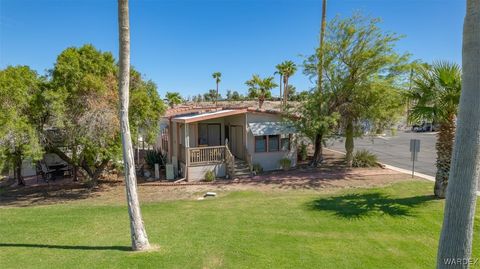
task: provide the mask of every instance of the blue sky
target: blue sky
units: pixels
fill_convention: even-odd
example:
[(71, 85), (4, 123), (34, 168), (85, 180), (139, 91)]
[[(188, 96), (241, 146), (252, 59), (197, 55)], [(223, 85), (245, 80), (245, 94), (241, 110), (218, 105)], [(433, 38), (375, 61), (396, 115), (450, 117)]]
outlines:
[[(223, 96), (228, 89), (246, 92), (245, 81), (255, 73), (265, 76), (273, 74), (275, 65), (285, 60), (292, 60), (298, 64), (302, 62), (302, 55), (312, 54), (317, 44), (321, 13), (321, 1), (293, 0), (149, 0), (130, 0), (131, 22), (131, 62), (145, 77), (154, 81), (163, 97), (165, 91), (178, 91), (185, 96), (191, 96), (215, 88), (215, 83), (211, 75), (215, 71), (221, 71), (223, 76), (220, 89)], [(58, 54), (67, 47), (91, 43), (100, 50), (111, 51), (117, 58), (118, 52), (117, 8), (115, 0), (0, 0), (0, 69), (10, 65), (28, 65), (42, 74), (53, 65)], [(414, 58), (426, 61), (440, 60), (461, 61), (461, 34), (466, 0), (328, 0), (328, 20), (336, 15), (348, 16), (357, 11), (383, 19), (382, 29), (406, 35), (397, 45), (398, 52), (410, 52)], [(313, 85), (299, 71), (290, 81), (299, 90), (305, 90)]]

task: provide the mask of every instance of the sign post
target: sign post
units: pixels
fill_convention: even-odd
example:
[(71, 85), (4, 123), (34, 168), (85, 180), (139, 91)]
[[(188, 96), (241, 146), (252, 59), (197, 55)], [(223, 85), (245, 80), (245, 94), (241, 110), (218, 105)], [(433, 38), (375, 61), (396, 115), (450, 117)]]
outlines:
[(415, 169), (415, 161), (419, 160), (418, 159), (418, 154), (420, 151), (420, 140), (418, 139), (411, 139), (410, 142), (410, 148), (412, 164), (412, 178), (414, 177)]

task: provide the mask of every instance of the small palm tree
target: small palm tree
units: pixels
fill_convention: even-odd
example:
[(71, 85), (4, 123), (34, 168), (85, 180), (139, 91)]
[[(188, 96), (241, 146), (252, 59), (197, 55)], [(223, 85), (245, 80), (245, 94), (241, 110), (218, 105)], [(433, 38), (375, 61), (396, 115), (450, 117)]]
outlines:
[(283, 93), (283, 105), (285, 108), (287, 104), (288, 92), (288, 86), (289, 78), (294, 75), (297, 69), (297, 68), (294, 62), (290, 61), (284, 61), (278, 66), (277, 67), (280, 71), (283, 76), (283, 84), (284, 88)]
[(216, 82), (216, 92), (215, 105), (217, 105), (217, 104), (219, 93), (218, 87), (220, 82), (221, 82), (221, 75), (223, 75), (219, 72), (214, 72), (212, 75), (213, 79), (214, 78)]
[(411, 109), (409, 117), (410, 121), (428, 120), (439, 125), (439, 129), (438, 138), (436, 143), (437, 157), (436, 165), (437, 169), (434, 191), (436, 197), (441, 198), (445, 197), (449, 174), (456, 124), (456, 118), (461, 90), (461, 69), (457, 64), (445, 62), (436, 62), (430, 67), (421, 67), (417, 76), (413, 81), (413, 89), (407, 93), (407, 97), (415, 103)]
[(182, 99), (181, 95), (177, 92), (167, 92), (166, 94), (166, 98), (169, 106), (172, 108), (174, 108), (174, 106), (182, 103)]
[(268, 77), (263, 79), (258, 75), (254, 74), (251, 79), (245, 82), (246, 85), (249, 86), (249, 97), (254, 98), (258, 98), (259, 106), (259, 108), (262, 108), (264, 102), (267, 97), (271, 95), (271, 89), (272, 89), (278, 86), (274, 81), (274, 77)]

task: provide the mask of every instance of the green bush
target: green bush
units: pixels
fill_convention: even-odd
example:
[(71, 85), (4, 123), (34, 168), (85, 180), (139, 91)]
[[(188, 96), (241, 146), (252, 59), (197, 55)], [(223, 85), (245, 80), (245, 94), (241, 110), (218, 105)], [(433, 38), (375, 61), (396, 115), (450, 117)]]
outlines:
[(291, 168), (291, 163), (292, 163), (290, 159), (286, 158), (283, 158), (279, 160), (280, 165), (282, 169), (287, 170)]
[(261, 174), (263, 172), (263, 168), (259, 163), (255, 163), (254, 165), (253, 163), (253, 171), (257, 174)]
[(214, 172), (215, 171), (207, 171), (204, 176), (204, 180), (207, 182), (211, 182), (215, 180), (216, 176)]
[(299, 152), (300, 158), (303, 162), (304, 161), (307, 159), (307, 147), (304, 143), (303, 141), (300, 146)]
[(159, 168), (161, 169), (165, 167), (166, 159), (166, 154), (164, 154), (159, 150), (150, 150), (146, 152), (145, 160), (149, 167), (153, 169), (155, 167), (155, 163), (157, 163), (159, 164)]
[(377, 156), (367, 150), (361, 149), (363, 150), (360, 150), (356, 151), (353, 157), (353, 161), (352, 163), (353, 167), (373, 167), (378, 165), (377, 160)]

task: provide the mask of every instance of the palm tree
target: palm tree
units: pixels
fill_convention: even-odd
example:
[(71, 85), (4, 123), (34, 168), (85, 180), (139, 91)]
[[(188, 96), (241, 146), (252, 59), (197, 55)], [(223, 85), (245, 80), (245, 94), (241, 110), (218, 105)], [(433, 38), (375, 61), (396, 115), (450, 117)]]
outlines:
[(221, 73), (219, 72), (214, 72), (212, 75), (213, 79), (214, 78), (216, 82), (216, 92), (215, 105), (217, 105), (217, 104), (219, 93), (218, 87), (220, 82), (221, 82)]
[(437, 268), (468, 268), (468, 264), (464, 265), (458, 264), (454, 266), (446, 264), (445, 259), (450, 258), (457, 258), (463, 261), (469, 261), (472, 250), (473, 227), (477, 195), (476, 195), (478, 180), (480, 176), (480, 147), (478, 138), (480, 137), (480, 91), (480, 61), (478, 53), (480, 49), (480, 13), (480, 0), (467, 0), (467, 12), (464, 23), (462, 64), (463, 82), (458, 115), (458, 125), (454, 148), (454, 154), (447, 192), (444, 217), (437, 258)]
[(285, 108), (287, 104), (288, 92), (287, 94), (288, 88), (289, 77), (293, 76), (297, 69), (297, 68), (294, 62), (290, 61), (284, 61), (278, 66), (280, 71), (283, 76), (283, 83), (284, 87), (283, 96), (283, 105)]
[(246, 85), (249, 86), (249, 97), (254, 98), (258, 98), (259, 106), (261, 109), (265, 100), (271, 93), (270, 94), (271, 89), (272, 89), (278, 86), (274, 81), (274, 77), (268, 77), (263, 79), (259, 77), (259, 75), (254, 74), (251, 79), (245, 82)]
[(461, 89), (461, 69), (457, 64), (445, 62), (435, 62), (432, 67), (424, 67), (420, 68), (419, 73), (413, 81), (413, 86), (412, 90), (408, 92), (408, 97), (415, 103), (411, 109), (409, 117), (411, 121), (429, 120), (440, 125), (436, 146), (437, 154), (437, 159), (436, 163), (437, 169), (434, 191), (436, 197), (444, 199), (447, 186), (454, 138), (455, 134), (455, 121), (457, 113)]
[(128, 115), (129, 105), (129, 90), (130, 68), (130, 44), (129, 15), (128, 0), (118, 0), (118, 5), (119, 41), (120, 45), (119, 54), (119, 78), (120, 118), (124, 168), (128, 210), (130, 221), (130, 227), (132, 243), (132, 247), (133, 251), (144, 250), (151, 248), (149, 242), (142, 218), (139, 203), (136, 186), (136, 180), (134, 158)]
[(175, 105), (182, 103), (182, 99), (181, 95), (177, 92), (167, 92), (166, 94), (166, 98), (168, 103), (171, 108), (174, 108)]
[(279, 90), (280, 90), (279, 94), (279, 98), (282, 99), (282, 85), (283, 79), (282, 66), (283, 65), (280, 64), (276, 65), (276, 70), (278, 70), (274, 72), (274, 75), (279, 75)]

